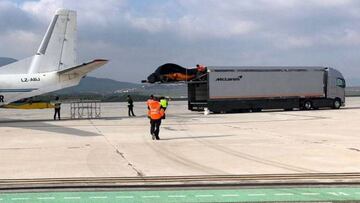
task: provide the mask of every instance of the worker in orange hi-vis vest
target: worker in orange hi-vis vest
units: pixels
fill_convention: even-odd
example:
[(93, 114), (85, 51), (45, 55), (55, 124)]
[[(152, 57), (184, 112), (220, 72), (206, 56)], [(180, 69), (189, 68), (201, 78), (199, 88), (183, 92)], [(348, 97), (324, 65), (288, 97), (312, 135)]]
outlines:
[(147, 106), (149, 110), (149, 103), (153, 101), (154, 101), (154, 96), (152, 95), (150, 95), (149, 99), (147, 101)]
[(164, 110), (161, 106), (160, 101), (159, 103), (158, 99), (154, 99), (154, 100), (148, 102), (148, 108), (149, 108), (148, 112), (148, 116), (150, 119), (150, 125), (151, 123), (150, 131), (153, 140), (160, 140), (159, 136), (161, 121), (164, 115)]

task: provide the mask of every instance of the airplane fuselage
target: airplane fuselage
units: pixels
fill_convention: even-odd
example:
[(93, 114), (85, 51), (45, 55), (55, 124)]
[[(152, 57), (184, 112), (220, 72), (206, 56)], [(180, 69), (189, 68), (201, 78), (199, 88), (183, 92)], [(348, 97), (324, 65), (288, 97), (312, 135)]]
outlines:
[(43, 94), (61, 89), (72, 86), (77, 85), (81, 78), (75, 77), (70, 80), (64, 81), (59, 75), (56, 71), (52, 72), (43, 73), (35, 74), (18, 74), (0, 75), (0, 105), (8, 104), (17, 100)]

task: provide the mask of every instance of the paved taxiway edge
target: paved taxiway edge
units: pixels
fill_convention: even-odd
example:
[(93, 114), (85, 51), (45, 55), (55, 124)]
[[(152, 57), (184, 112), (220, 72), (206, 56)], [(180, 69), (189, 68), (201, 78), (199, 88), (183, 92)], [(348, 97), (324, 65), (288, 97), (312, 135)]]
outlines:
[(30, 189), (34, 190), (39, 189), (46, 189), (79, 188), (150, 188), (160, 188), (183, 187), (215, 187), (238, 186), (268, 186), (317, 185), (360, 185), (360, 173), (315, 173), (313, 174), (279, 174), (273, 175), (269, 174), (247, 175), (230, 175), (208, 176), (189, 176), (145, 177), (123, 177), (119, 178), (115, 177), (111, 178), (94, 177), (82, 178), (61, 178), (55, 179), (51, 178), (37, 179), (14, 179), (0, 180), (0, 190), (7, 190)]

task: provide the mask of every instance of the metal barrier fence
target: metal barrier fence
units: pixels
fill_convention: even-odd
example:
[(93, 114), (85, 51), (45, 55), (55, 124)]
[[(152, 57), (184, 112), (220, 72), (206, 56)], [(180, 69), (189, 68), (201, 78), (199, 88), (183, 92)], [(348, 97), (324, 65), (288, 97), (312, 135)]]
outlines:
[(97, 100), (82, 100), (78, 101), (70, 102), (70, 113), (71, 119), (77, 119), (86, 118), (90, 119), (95, 118), (100, 118), (101, 116), (101, 102)]

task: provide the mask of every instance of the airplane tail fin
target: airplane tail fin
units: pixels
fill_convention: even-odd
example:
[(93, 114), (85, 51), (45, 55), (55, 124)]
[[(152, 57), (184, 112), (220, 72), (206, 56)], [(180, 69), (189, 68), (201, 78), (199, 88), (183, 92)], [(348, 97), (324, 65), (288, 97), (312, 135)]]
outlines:
[(77, 21), (76, 12), (71, 10), (63, 9), (59, 9), (54, 16), (48, 28), (46, 33), (36, 54), (33, 59), (30, 67), (27, 73), (40, 73), (44, 72), (57, 71), (72, 67), (76, 65), (76, 47), (77, 25)]

